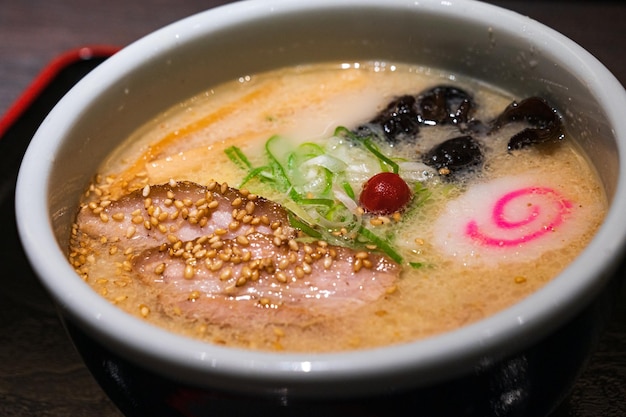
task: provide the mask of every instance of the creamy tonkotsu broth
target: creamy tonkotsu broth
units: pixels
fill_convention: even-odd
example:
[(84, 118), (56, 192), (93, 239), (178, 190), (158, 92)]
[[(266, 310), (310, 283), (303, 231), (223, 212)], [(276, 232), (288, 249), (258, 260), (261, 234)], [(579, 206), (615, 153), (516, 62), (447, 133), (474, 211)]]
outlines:
[[(416, 340), (458, 328), (498, 312), (538, 290), (566, 267), (591, 239), (606, 214), (607, 202), (595, 173), (566, 127), (561, 137), (508, 149), (510, 138), (527, 128), (539, 129), (538, 137), (555, 126), (515, 114), (497, 130), (493, 123), (512, 102), (522, 103), (525, 97), (515, 97), (491, 87), (431, 68), (379, 62), (354, 64), (333, 63), (295, 67), (242, 77), (204, 92), (176, 106), (137, 131), (101, 165), (85, 195), (73, 231), (69, 259), (81, 277), (101, 295), (129, 313), (165, 329), (216, 344), (264, 350), (325, 352), (367, 348)], [(359, 199), (365, 183), (381, 171), (390, 172), (385, 178), (401, 179), (409, 188), (409, 203), (394, 203), (395, 194), (381, 194), (382, 211)], [(393, 111), (391, 124), (376, 123), (391, 101), (411, 94), (423, 110), (408, 128), (399, 108)], [(451, 98), (442, 121), (427, 118), (424, 95), (441, 85)], [(432, 156), (433, 148), (457, 136), (466, 141), (450, 152)], [(473, 108), (464, 120), (465, 106), (459, 91), (470, 94)], [(450, 156), (461, 167), (432, 164)], [(385, 134), (382, 126), (406, 133)]]

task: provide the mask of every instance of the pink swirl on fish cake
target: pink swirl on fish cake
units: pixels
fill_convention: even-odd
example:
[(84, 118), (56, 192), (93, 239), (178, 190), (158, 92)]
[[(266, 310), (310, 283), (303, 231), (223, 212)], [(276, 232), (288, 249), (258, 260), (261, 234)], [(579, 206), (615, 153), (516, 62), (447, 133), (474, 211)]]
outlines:
[[(466, 235), (484, 245), (491, 246), (505, 247), (516, 246), (542, 237), (547, 233), (554, 232), (564, 221), (564, 216), (572, 210), (572, 203), (551, 187), (524, 187), (507, 193), (497, 200), (492, 210), (492, 223), (497, 229), (507, 232), (513, 231), (531, 225), (535, 225), (530, 231), (526, 230), (521, 236), (510, 238), (492, 237), (482, 231), (476, 220), (470, 220), (466, 226)], [(526, 203), (527, 211), (520, 218), (514, 219), (507, 216), (506, 210), (508, 205), (513, 204), (519, 199), (523, 199), (529, 196), (538, 196), (545, 197), (539, 201), (553, 205), (551, 217), (541, 222), (543, 213), (546, 208), (538, 204)]]
[(447, 203), (439, 217), (430, 228), (432, 235), (430, 239), (434, 247), (444, 255), (468, 265), (493, 264), (504, 262), (523, 262), (538, 258), (547, 252), (561, 248), (587, 232), (597, 215), (601, 202), (593, 202), (584, 206), (573, 198), (562, 185), (548, 177), (538, 174), (529, 174), (499, 178), (470, 186), (461, 196)]

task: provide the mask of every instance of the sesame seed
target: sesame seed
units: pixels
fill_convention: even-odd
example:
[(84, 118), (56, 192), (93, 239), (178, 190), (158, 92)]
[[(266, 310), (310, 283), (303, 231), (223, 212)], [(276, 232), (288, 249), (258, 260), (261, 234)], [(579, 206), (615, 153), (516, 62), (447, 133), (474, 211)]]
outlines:
[(226, 268), (224, 268), (220, 274), (220, 280), (225, 281), (223, 280), (228, 280), (232, 275), (232, 268), (228, 267)]
[(184, 278), (187, 279), (192, 279), (195, 274), (195, 268), (192, 266), (194, 265), (187, 264), (186, 266), (185, 264), (184, 274)]
[(374, 218), (370, 219), (370, 224), (374, 226), (379, 226), (383, 224), (383, 221), (378, 217), (376, 218)]
[(275, 274), (275, 276), (276, 280), (282, 283), (286, 283), (288, 279), (286, 274), (284, 272), (280, 271)]
[(241, 276), (248, 278), (251, 278), (252, 276), (252, 269), (248, 266), (244, 266), (241, 271)]
[(211, 249), (219, 249), (223, 247), (224, 246), (224, 242), (220, 241), (216, 241), (210, 244), (210, 246)]
[(155, 268), (154, 272), (155, 274), (160, 275), (165, 271), (166, 265), (165, 263), (161, 263)]
[(148, 316), (150, 312), (150, 308), (147, 306), (143, 304), (142, 304), (139, 306), (139, 310), (142, 317), (144, 317), (144, 318)]
[(117, 212), (111, 216), (114, 220), (119, 221), (120, 221), (124, 220), (125, 216), (124, 213), (120, 212)]
[(132, 225), (127, 228), (125, 236), (129, 239), (133, 237), (136, 232), (136, 228)]
[(241, 245), (247, 246), (250, 243), (247, 237), (243, 235), (240, 235), (236, 237), (236, 242), (240, 244)]
[(392, 294), (397, 291), (397, 286), (395, 285), (392, 286), (387, 288), (385, 291), (388, 294)]
[(300, 279), (304, 277), (305, 275), (305, 273), (302, 266), (296, 266), (295, 271), (295, 273), (296, 277)]
[[(214, 272), (217, 271), (222, 268), (224, 262), (222, 260), (218, 259), (211, 261), (208, 258), (207, 261), (207, 265), (210, 270)], [(209, 264), (210, 261), (210, 266)]]

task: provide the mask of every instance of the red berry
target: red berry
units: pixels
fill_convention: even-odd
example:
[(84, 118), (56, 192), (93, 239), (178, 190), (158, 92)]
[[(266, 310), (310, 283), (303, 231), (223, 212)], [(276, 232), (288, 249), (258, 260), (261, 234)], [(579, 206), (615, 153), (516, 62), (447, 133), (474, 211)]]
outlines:
[(364, 185), (359, 200), (360, 205), (368, 212), (379, 214), (390, 214), (402, 210), (410, 200), (412, 195), (409, 187), (405, 181), (397, 174), (390, 172), (381, 172), (370, 178)]

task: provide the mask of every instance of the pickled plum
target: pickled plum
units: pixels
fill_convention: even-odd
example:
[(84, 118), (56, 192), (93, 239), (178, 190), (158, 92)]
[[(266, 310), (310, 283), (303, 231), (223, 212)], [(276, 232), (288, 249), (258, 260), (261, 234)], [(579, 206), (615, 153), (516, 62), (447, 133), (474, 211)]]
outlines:
[(370, 178), (364, 185), (359, 200), (360, 205), (368, 212), (376, 214), (390, 214), (402, 210), (409, 202), (411, 198), (411, 191), (406, 182), (397, 174), (390, 172), (381, 172)]

